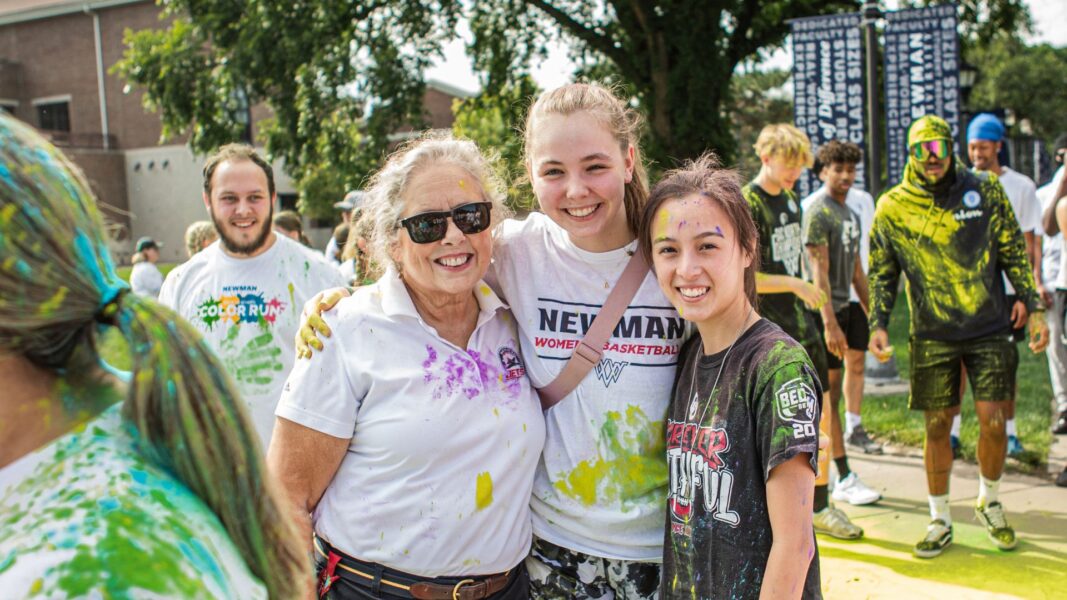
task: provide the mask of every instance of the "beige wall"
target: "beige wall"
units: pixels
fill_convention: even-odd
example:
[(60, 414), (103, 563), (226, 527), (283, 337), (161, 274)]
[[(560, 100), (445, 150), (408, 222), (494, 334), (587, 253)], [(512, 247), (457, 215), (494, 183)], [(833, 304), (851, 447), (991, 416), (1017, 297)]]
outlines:
[[(131, 219), (130, 252), (134, 243), (140, 236), (149, 236), (162, 243), (161, 260), (165, 262), (180, 262), (185, 261), (184, 232), (192, 222), (210, 219), (202, 199), (202, 169), (204, 157), (194, 155), (186, 145), (125, 150), (125, 181)], [(273, 165), (276, 189), (280, 193), (294, 193), (292, 180), (284, 173), (282, 161), (276, 161)]]

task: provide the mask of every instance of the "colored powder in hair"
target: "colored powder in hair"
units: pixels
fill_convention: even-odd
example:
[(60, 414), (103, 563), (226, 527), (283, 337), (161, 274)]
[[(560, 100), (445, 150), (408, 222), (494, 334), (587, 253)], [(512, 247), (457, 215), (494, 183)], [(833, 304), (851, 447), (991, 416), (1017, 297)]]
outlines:
[(46, 315), (51, 314), (57, 310), (61, 306), (69, 291), (70, 290), (64, 286), (59, 288), (53, 296), (39, 306), (38, 312), (42, 315)]

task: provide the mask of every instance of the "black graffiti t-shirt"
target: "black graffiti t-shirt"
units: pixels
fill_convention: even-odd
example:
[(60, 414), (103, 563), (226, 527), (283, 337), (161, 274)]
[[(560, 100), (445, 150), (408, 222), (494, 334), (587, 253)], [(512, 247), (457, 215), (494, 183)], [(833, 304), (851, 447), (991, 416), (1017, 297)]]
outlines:
[[(753, 598), (759, 595), (772, 541), (765, 486), (772, 469), (800, 453), (809, 453), (811, 468), (816, 471), (821, 389), (805, 351), (776, 325), (762, 318), (739, 338), (723, 363), (727, 351), (704, 357), (699, 335), (688, 341), (683, 348), (667, 424), (666, 442), (669, 477), (669, 491), (661, 595), (665, 598)], [(805, 580), (803, 599), (821, 598), (817, 549)]]
[[(803, 257), (802, 214), (800, 205), (792, 190), (783, 190), (780, 194), (772, 196), (752, 181), (742, 189), (758, 231), (760, 251), (760, 272), (770, 275), (784, 275), (803, 279)], [(797, 296), (791, 293), (759, 294), (759, 314), (778, 325), (790, 336), (807, 347), (822, 347), (821, 337), (811, 313)]]

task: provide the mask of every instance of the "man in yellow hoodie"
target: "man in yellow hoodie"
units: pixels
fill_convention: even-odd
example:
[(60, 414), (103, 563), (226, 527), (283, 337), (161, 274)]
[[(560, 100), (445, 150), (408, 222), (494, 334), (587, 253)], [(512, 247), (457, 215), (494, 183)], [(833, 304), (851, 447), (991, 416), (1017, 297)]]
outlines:
[(1008, 276), (1027, 312), (1031, 350), (1039, 353), (1048, 345), (1048, 329), (1027, 259), (1023, 236), (1004, 191), (994, 173), (970, 173), (952, 153), (952, 134), (947, 122), (931, 114), (915, 120), (908, 132), (909, 159), (901, 182), (880, 197), (872, 226), (869, 267), (871, 352), (882, 361), (892, 353), (887, 330), (901, 275), (905, 277), (910, 314), (911, 384), (909, 407), (924, 411), (926, 427), (925, 457), (931, 518), (925, 537), (914, 546), (916, 557), (931, 558), (940, 554), (953, 540), (948, 496), (952, 457), (949, 426), (958, 410), (962, 362), (973, 390), (980, 427), (978, 447), (980, 486), (975, 512), (995, 545), (1003, 551), (1016, 547), (1015, 531), (1008, 525), (998, 493), (1006, 452), (1005, 418), (1014, 399), (1018, 352), (1011, 340), (1011, 325), (1001, 271)]

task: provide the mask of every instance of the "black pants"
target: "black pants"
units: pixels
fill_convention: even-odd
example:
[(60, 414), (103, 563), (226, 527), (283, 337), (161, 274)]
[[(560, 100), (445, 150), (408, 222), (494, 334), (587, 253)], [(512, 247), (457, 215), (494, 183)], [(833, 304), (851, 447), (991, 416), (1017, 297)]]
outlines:
[[(407, 591), (388, 584), (388, 582), (409, 586), (414, 583), (425, 582), (452, 587), (464, 579), (478, 579), (478, 577), (448, 577), (424, 578), (394, 570), (378, 564), (360, 561), (344, 556), (335, 568), (328, 591), (319, 597), (334, 600), (380, 600), (411, 599), (412, 597)], [(490, 600), (528, 600), (530, 596), (530, 583), (524, 560), (511, 570), (508, 584), (501, 590), (490, 596)], [(327, 566), (327, 558), (316, 550), (317, 589), (321, 592), (323, 571)], [(341, 564), (376, 577), (372, 580), (355, 574), (343, 569)], [(329, 546), (324, 542), (319, 541), (324, 552), (329, 553)]]

